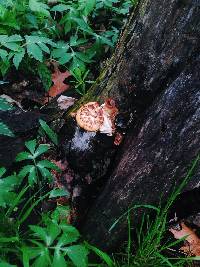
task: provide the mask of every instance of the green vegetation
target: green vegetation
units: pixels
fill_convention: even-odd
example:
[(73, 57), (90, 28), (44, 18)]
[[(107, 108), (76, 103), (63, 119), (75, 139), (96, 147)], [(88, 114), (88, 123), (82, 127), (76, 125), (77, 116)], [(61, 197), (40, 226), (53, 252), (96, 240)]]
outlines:
[[(43, 212), (39, 212), (41, 203), (45, 200), (68, 196), (68, 192), (63, 188), (58, 188), (45, 190), (45, 183), (51, 184), (52, 180), (52, 174), (50, 170), (59, 172), (59, 168), (55, 164), (48, 160), (42, 159), (48, 151), (50, 146), (45, 144), (37, 144), (36, 140), (32, 140), (25, 143), (27, 150), (18, 154), (16, 158), (16, 162), (24, 162), (26, 163), (17, 174), (17, 171), (11, 175), (5, 176), (6, 172), (6, 168), (0, 168), (0, 210), (1, 214), (0, 223), (0, 266), (22, 266), (24, 267), (65, 266), (88, 267), (86, 266), (113, 267), (155, 266), (160, 267), (182, 267), (199, 258), (171, 258), (167, 252), (183, 240), (174, 241), (165, 239), (168, 230), (167, 221), (167, 216), (171, 206), (191, 176), (193, 171), (199, 160), (199, 156), (194, 162), (188, 174), (179, 187), (173, 191), (164, 207), (156, 207), (149, 205), (134, 205), (111, 226), (110, 231), (118, 224), (120, 220), (127, 218), (128, 228), (128, 239), (127, 246), (124, 253), (116, 254), (111, 260), (111, 257), (97, 248), (83, 241), (77, 229), (73, 226), (67, 223), (66, 217), (69, 215), (70, 210), (69, 206), (57, 206), (54, 210)], [(132, 244), (131, 212), (140, 208), (145, 209), (149, 209), (156, 213), (153, 220), (145, 213), (137, 231), (136, 238)], [(97, 264), (88, 262), (88, 254), (95, 253), (100, 260)], [(32, 222), (32, 216), (36, 217), (36, 224), (30, 224), (30, 218)], [(49, 126), (43, 122), (43, 127), (49, 130)], [(51, 130), (51, 134), (55, 139), (56, 134)]]
[[(48, 151), (50, 146), (46, 144), (37, 144), (37, 140), (31, 140), (25, 143), (27, 150), (18, 154), (16, 158), (16, 162), (25, 162), (20, 171), (6, 176), (6, 168), (0, 168), (0, 210), (1, 214), (0, 219), (0, 266), (4, 267), (8, 266), (21, 266), (25, 267), (32, 266), (36, 267), (55, 266), (65, 266), (88, 267), (88, 256), (91, 251), (95, 252), (92, 246), (82, 240), (78, 230), (67, 222), (67, 217), (70, 211), (69, 206), (58, 206), (49, 212), (41, 211), (41, 203), (45, 200), (52, 199), (50, 200), (70, 195), (65, 188), (57, 188), (51, 189), (51, 185), (46, 190), (46, 185), (52, 183), (52, 174), (50, 170), (61, 171), (53, 162), (45, 159), (41, 159)], [(105, 256), (101, 259), (106, 262), (108, 261), (112, 262), (109, 256), (98, 250), (97, 256)], [(51, 129), (51, 133), (55, 137), (56, 135)], [(45, 130), (48, 125), (43, 123)], [(29, 223), (36, 220), (34, 225)]]
[(65, 0), (52, 1), (32, 0), (4, 0), (0, 2), (0, 71), (3, 77), (14, 64), (16, 69), (27, 68), (31, 71), (35, 71), (43, 80), (47, 91), (51, 84), (51, 80), (50, 73), (45, 63), (49, 61), (57, 62), (72, 73), (76, 82), (77, 91), (84, 95), (85, 92), (85, 82), (83, 87), (83, 82), (90, 71), (90, 67), (91, 63), (96, 62), (115, 45), (118, 38), (120, 28), (123, 24), (122, 22), (131, 7), (134, 3), (129, 0), (124, 1), (118, 0), (77, 0), (73, 1)]
[[(169, 209), (187, 182), (200, 158), (196, 159), (187, 176), (179, 187), (173, 191), (165, 206), (156, 207), (149, 205), (134, 205), (111, 226), (110, 232), (120, 220), (126, 219), (128, 227), (128, 239), (125, 251), (111, 257), (99, 249), (84, 241), (78, 230), (67, 222), (67, 218), (70, 214), (70, 207), (66, 205), (58, 205), (50, 211), (42, 209), (42, 204), (50, 200), (55, 203), (57, 198), (69, 196), (69, 192), (64, 188), (53, 188), (53, 172), (59, 174), (60, 170), (56, 164), (49, 160), (50, 149), (58, 145), (58, 137), (45, 121), (39, 120), (40, 126), (39, 132), (46, 135), (53, 145), (41, 144), (41, 138), (35, 139), (25, 142), (26, 151), (19, 153), (16, 158), (17, 168), (11, 173), (1, 166), (0, 169), (0, 267), (66, 267), (87, 267), (91, 266), (106, 267), (132, 267), (136, 266), (143, 267), (182, 267), (190, 264), (195, 258), (171, 258), (169, 251), (183, 241), (165, 240), (168, 229), (167, 220)], [(85, 94), (89, 86), (95, 79), (98, 74), (99, 69), (98, 65), (109, 55), (117, 42), (120, 30), (131, 7), (138, 1), (130, 0), (51, 0), (47, 1), (39, 0), (0, 0), (0, 72), (1, 78), (0, 85), (7, 83), (6, 76), (10, 71), (26, 72), (38, 76), (42, 82), (44, 91), (48, 91), (52, 84), (50, 65), (56, 64), (60, 66), (62, 70), (69, 70), (73, 78), (70, 82), (74, 85), (74, 89), (81, 95)], [(155, 216), (150, 218), (147, 211), (144, 215), (142, 221), (136, 232), (136, 237), (132, 243), (132, 229), (131, 224), (132, 212), (137, 209), (150, 210)], [(0, 135), (14, 137), (12, 130), (0, 120)], [(5, 99), (0, 97), (0, 112), (14, 109)], [(96, 263), (90, 262), (90, 254), (96, 255)]]

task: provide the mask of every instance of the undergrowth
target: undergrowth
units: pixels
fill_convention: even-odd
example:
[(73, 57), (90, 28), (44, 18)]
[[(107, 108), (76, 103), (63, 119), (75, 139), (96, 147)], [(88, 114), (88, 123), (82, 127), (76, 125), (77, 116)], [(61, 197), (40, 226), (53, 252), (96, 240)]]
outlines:
[[(110, 228), (110, 233), (121, 220), (127, 219), (128, 229), (128, 240), (126, 250), (111, 257), (99, 249), (84, 241), (77, 229), (68, 223), (66, 219), (69, 215), (71, 209), (66, 205), (59, 205), (49, 211), (42, 211), (41, 204), (45, 201), (54, 200), (55, 203), (58, 197), (67, 197), (69, 194), (65, 188), (52, 188), (53, 175), (51, 170), (59, 172), (59, 168), (52, 162), (46, 159), (46, 154), (51, 146), (39, 143), (35, 140), (30, 140), (25, 143), (27, 150), (18, 154), (16, 158), (16, 162), (21, 163), (20, 170), (11, 174), (7, 173), (5, 168), (0, 168), (0, 267), (49, 267), (63, 267), (68, 266), (85, 267), (90, 266), (107, 267), (132, 267), (136, 266), (145, 267), (179, 267), (188, 266), (194, 260), (199, 260), (198, 256), (194, 258), (188, 257), (170, 257), (168, 252), (184, 240), (173, 241), (164, 239), (168, 228), (167, 216), (171, 206), (186, 184), (191, 176), (194, 169), (199, 161), (199, 157), (194, 161), (186, 177), (179, 186), (172, 193), (164, 207), (160, 206), (157, 207), (149, 205), (135, 205), (129, 208), (127, 212), (118, 218)], [(132, 241), (131, 213), (140, 208), (150, 209), (155, 212), (155, 216), (153, 220), (148, 215), (144, 215), (140, 225), (136, 232), (136, 238)], [(40, 121), (41, 126), (40, 133), (46, 133), (52, 144), (56, 142), (56, 135), (53, 131), (44, 121)], [(90, 261), (88, 257), (91, 254), (96, 254), (98, 264)]]
[(44, 86), (47, 91), (51, 85), (51, 77), (50, 72), (47, 66), (47, 61), (54, 61), (64, 68), (69, 70), (74, 77), (76, 88), (79, 93), (84, 94), (85, 90), (86, 78), (93, 68), (92, 65), (98, 65), (99, 60), (103, 58), (108, 53), (109, 49), (114, 47), (117, 41), (119, 34), (121, 28), (131, 7), (136, 4), (136, 0), (72, 0), (59, 0), (55, 1), (45, 0), (2, 0), (0, 4), (0, 71), (3, 77), (14, 65), (16, 69), (23, 70), (28, 69), (32, 74), (33, 70), (44, 82)]

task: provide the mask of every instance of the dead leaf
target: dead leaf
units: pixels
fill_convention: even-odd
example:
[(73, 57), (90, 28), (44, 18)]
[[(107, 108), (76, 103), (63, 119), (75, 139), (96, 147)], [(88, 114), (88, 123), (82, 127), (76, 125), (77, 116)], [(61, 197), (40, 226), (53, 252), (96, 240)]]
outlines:
[(62, 110), (67, 110), (70, 106), (74, 105), (74, 104), (76, 100), (76, 99), (72, 97), (69, 97), (62, 95), (57, 99), (58, 107)]
[(174, 236), (176, 239), (180, 239), (185, 237), (185, 242), (184, 246), (179, 249), (181, 250), (188, 255), (200, 256), (200, 240), (198, 236), (196, 235), (195, 231), (191, 229), (182, 222), (181, 225), (181, 230), (178, 230), (171, 228), (169, 230)]
[(114, 144), (117, 146), (119, 146), (121, 143), (123, 139), (123, 135), (121, 133), (117, 132), (116, 133), (114, 141)]
[(69, 85), (64, 83), (64, 80), (70, 76), (71, 76), (70, 72), (66, 71), (64, 72), (60, 72), (60, 71), (57, 66), (57, 68), (55, 68), (55, 72), (52, 75), (52, 80), (54, 84), (50, 89), (49, 88), (48, 94), (50, 97), (54, 97), (62, 93), (68, 89), (69, 89)]

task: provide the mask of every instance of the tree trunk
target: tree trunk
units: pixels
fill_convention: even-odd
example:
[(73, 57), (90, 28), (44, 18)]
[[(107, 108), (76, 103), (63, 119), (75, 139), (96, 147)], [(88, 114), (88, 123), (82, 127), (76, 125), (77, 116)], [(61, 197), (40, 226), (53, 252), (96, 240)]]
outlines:
[[(83, 234), (93, 243), (104, 249), (109, 249), (119, 245), (120, 240), (124, 239), (126, 235), (126, 222), (122, 222), (109, 233), (109, 229), (116, 219), (133, 204), (158, 204), (161, 196), (166, 199), (174, 184), (179, 184), (181, 180), (186, 174), (192, 161), (198, 154), (200, 146), (200, 80), (199, 76), (200, 72), (199, 44), (200, 30), (200, 7), (198, 1), (182, 0), (141, 0), (138, 6), (124, 30), (114, 55), (101, 75), (100, 78), (87, 95), (82, 101), (86, 101), (99, 95), (99, 99), (109, 96), (116, 100), (122, 113), (127, 112), (132, 113), (133, 123), (129, 130), (113, 164), (113, 170), (103, 191), (90, 210), (83, 227)], [(200, 180), (200, 168), (198, 167), (193, 177), (187, 186), (186, 190), (196, 187)], [(136, 227), (139, 220), (139, 213), (135, 213), (132, 226)]]

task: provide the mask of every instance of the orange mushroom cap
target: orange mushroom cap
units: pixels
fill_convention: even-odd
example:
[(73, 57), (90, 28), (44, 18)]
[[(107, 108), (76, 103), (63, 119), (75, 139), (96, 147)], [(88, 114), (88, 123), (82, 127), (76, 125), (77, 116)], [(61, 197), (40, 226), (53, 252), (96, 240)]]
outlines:
[(81, 108), (77, 111), (76, 118), (77, 124), (82, 128), (86, 130), (87, 131), (98, 131), (104, 120), (103, 115), (102, 109), (101, 108), (97, 102), (90, 102), (80, 107)]

